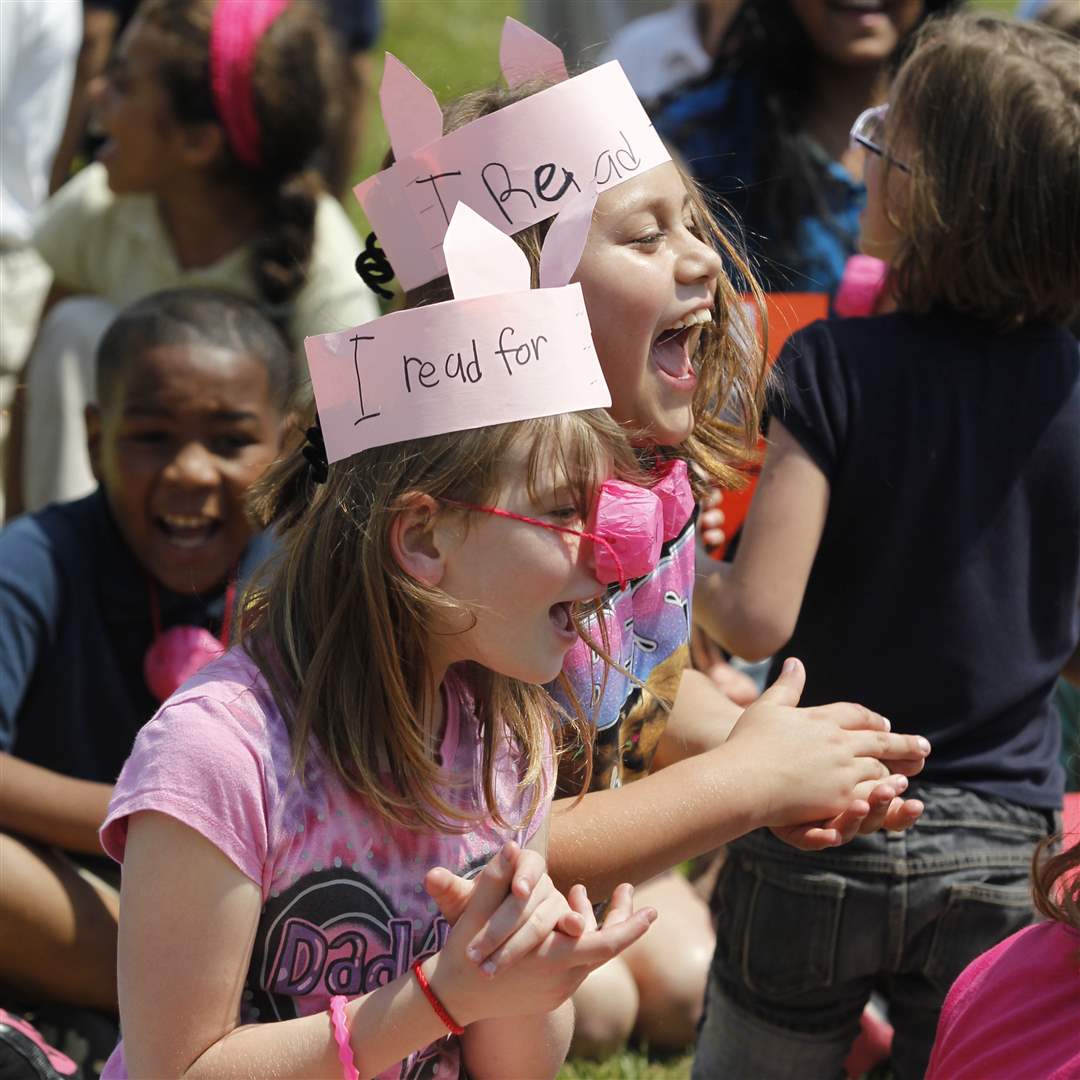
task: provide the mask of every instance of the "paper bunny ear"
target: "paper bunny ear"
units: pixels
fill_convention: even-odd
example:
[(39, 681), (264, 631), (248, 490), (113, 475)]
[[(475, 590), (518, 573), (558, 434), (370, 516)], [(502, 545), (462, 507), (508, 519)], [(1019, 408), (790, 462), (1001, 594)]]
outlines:
[(384, 70), (379, 93), (382, 115), (396, 160), (400, 161), (442, 136), (443, 119), (442, 112), (432, 91), (405, 65), (390, 53), (386, 53)]
[(531, 272), (527, 257), (513, 239), (488, 222), (463, 202), (458, 202), (443, 241), (443, 251), (455, 301), (518, 291), (529, 291), (531, 284)]
[(569, 78), (562, 51), (552, 42), (511, 17), (507, 17), (504, 24), (500, 45), (500, 66), (508, 86), (512, 89), (532, 79), (542, 78), (555, 82), (563, 82)]
[(568, 284), (580, 261), (591, 225), (593, 212), (599, 193), (596, 183), (591, 181), (581, 193), (566, 203), (550, 226), (542, 248), (539, 269), (539, 286), (543, 288), (560, 287)]

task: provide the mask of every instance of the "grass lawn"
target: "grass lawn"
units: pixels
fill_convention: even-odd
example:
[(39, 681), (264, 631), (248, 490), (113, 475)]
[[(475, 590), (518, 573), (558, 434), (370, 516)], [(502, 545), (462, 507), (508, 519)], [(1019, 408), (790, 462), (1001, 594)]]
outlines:
[(559, 1074), (559, 1080), (686, 1080), (690, 1075), (692, 1056), (657, 1059), (650, 1059), (647, 1055), (627, 1050), (602, 1062), (568, 1061)]
[[(516, 0), (382, 0), (383, 31), (372, 55), (371, 91), (367, 101), (364, 138), (356, 181), (377, 172), (389, 144), (378, 106), (377, 89), (381, 80), (384, 50), (391, 52), (418, 75), (432, 90), (440, 102), (445, 102), (467, 91), (494, 83), (499, 77), (498, 49), (503, 21), (507, 15), (520, 17), (520, 3)], [(350, 198), (346, 207), (364, 236), (368, 229), (359, 205)]]

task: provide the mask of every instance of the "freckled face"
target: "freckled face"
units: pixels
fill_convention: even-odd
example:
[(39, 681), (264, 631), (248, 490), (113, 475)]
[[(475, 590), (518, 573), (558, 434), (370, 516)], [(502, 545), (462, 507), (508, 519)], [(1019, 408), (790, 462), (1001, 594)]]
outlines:
[(669, 162), (604, 192), (598, 199), (589, 238), (574, 278), (582, 285), (598, 356), (612, 395), (611, 413), (616, 420), (645, 430), (656, 443), (677, 446), (693, 431), (693, 396), (698, 382), (693, 360), (700, 333), (699, 323), (709, 321), (721, 262), (716, 252), (698, 236), (684, 182), (674, 164)]
[(105, 411), (88, 416), (91, 458), (120, 532), (146, 572), (175, 592), (204, 593), (222, 584), (253, 534), (244, 507), (245, 494), (278, 452), (281, 416), (271, 397), (266, 366), (249, 355), (203, 346), (156, 346), (133, 360)]
[[(543, 528), (538, 525), (474, 511), (462, 517), (458, 544), (448, 556), (440, 587), (463, 605), (448, 631), (432, 635), (431, 654), (440, 664), (471, 660), (502, 674), (534, 684), (548, 683), (559, 674), (568, 650), (579, 640), (571, 620), (571, 605), (597, 596), (603, 589), (595, 576), (591, 545), (578, 536)], [(533, 501), (528, 494), (527, 475), (528, 445), (521, 442), (510, 452), (497, 498), (490, 505), (559, 526), (578, 530), (586, 528), (565, 479), (557, 469), (545, 494)]]

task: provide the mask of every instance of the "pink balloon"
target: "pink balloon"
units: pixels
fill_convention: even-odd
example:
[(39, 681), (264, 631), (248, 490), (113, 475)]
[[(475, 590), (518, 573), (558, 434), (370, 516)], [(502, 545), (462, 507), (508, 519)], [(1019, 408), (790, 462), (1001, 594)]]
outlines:
[(188, 625), (178, 625), (167, 630), (157, 637), (146, 652), (143, 665), (144, 677), (148, 687), (158, 700), (163, 701), (188, 679), (225, 651), (224, 646), (214, 635), (204, 628)]
[(660, 500), (652, 490), (616, 480), (608, 480), (602, 486), (597, 500), (591, 532), (606, 543), (594, 543), (595, 572), (600, 583), (624, 582), (651, 572), (656, 567), (663, 541), (664, 520)]
[(681, 459), (673, 459), (659, 469), (660, 480), (650, 489), (659, 497), (663, 511), (663, 537), (665, 542), (673, 539), (680, 534), (692, 514), (695, 504), (695, 500), (688, 476), (686, 462)]

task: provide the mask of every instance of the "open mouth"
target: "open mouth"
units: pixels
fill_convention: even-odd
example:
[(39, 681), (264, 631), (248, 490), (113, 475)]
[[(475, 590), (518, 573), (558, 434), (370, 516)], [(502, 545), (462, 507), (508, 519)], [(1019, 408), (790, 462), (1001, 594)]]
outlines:
[(711, 313), (707, 310), (692, 313), (661, 332), (655, 340), (651, 350), (652, 357), (659, 370), (677, 382), (688, 384), (696, 381), (693, 360), (703, 325), (711, 321)]
[(549, 618), (558, 633), (569, 640), (576, 640), (578, 636), (572, 613), (570, 602), (560, 602), (551, 606), (549, 610)]
[(832, 10), (845, 13), (864, 14), (872, 14), (884, 12), (888, 6), (887, 0), (826, 0), (826, 6)]
[(156, 527), (173, 546), (188, 549), (198, 548), (210, 542), (222, 527), (222, 522), (218, 519), (205, 515), (192, 515), (164, 514), (154, 518)]

